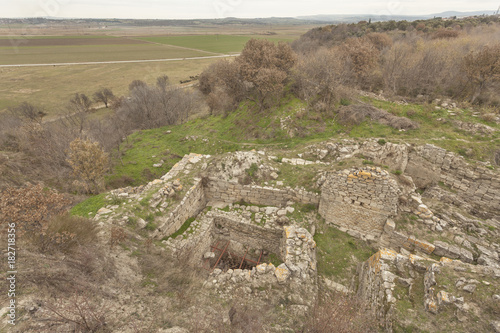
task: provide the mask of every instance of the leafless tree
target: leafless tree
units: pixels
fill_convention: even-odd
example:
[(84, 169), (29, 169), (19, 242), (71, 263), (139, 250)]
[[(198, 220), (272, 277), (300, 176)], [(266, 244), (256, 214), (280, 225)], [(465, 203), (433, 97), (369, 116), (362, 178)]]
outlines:
[(82, 112), (88, 112), (90, 109), (92, 103), (91, 99), (84, 94), (82, 93), (75, 93), (74, 98), (70, 99), (69, 106), (75, 113)]
[(94, 96), (94, 101), (104, 103), (106, 108), (108, 108), (108, 104), (114, 97), (114, 95), (111, 89), (107, 88), (102, 88), (100, 89), (94, 93), (93, 98)]
[(34, 105), (27, 102), (23, 102), (17, 106), (9, 108), (9, 111), (20, 118), (25, 120), (34, 122), (41, 123), (42, 119), (47, 113), (40, 107)]

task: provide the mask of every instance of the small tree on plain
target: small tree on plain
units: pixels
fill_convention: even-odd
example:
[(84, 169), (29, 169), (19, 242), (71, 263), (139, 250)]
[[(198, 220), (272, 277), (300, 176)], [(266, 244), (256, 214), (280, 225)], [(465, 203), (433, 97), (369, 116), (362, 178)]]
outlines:
[(92, 103), (91, 99), (89, 97), (82, 93), (75, 93), (74, 97), (70, 100), (70, 106), (73, 110), (76, 113), (83, 112), (85, 113), (89, 111)]
[(147, 87), (147, 85), (144, 81), (140, 80), (133, 80), (129, 85), (129, 90), (131, 93), (134, 89), (139, 88)]
[(41, 123), (42, 119), (46, 114), (44, 110), (40, 107), (31, 104), (27, 102), (23, 102), (17, 106), (10, 108), (9, 111), (21, 119), (36, 122)]
[(111, 89), (107, 88), (102, 88), (100, 89), (94, 93), (93, 98), (94, 96), (94, 101), (104, 103), (106, 108), (108, 108), (108, 105), (110, 101), (114, 98), (114, 95)]
[(158, 77), (157, 76), (156, 85), (157, 87), (162, 90), (165, 91), (167, 87), (170, 83), (170, 80), (168, 76), (167, 75), (163, 75)]
[(76, 138), (70, 145), (70, 151), (68, 161), (72, 168), (75, 176), (82, 181), (78, 184), (83, 186), (84, 191), (88, 193), (98, 193), (103, 188), (104, 182), (104, 175), (108, 168), (109, 162), (109, 155), (103, 151), (98, 143), (90, 140), (83, 140)]

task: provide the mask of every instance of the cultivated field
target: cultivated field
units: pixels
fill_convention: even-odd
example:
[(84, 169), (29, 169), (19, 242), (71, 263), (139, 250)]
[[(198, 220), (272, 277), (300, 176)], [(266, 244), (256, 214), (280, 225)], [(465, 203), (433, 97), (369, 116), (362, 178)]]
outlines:
[(165, 36), (140, 37), (136, 39), (146, 41), (157, 43), (180, 46), (180, 47), (193, 48), (215, 53), (238, 53), (251, 38), (265, 38), (272, 41), (291, 41), (295, 38), (285, 36), (279, 37), (270, 36), (266, 37), (259, 35), (205, 35), (183, 36)]
[[(219, 59), (184, 59), (238, 53), (250, 38), (264, 38), (276, 41), (291, 41), (310, 28), (305, 25), (303, 28), (293, 27), (285, 30), (282, 26), (278, 33), (269, 36), (258, 34), (252, 29), (245, 31), (232, 27), (223, 34), (153, 36), (146, 35), (135, 37), (99, 35), (21, 36), (0, 36), (0, 75), (2, 79), (0, 83), (0, 112), (25, 101), (42, 106), (46, 109), (48, 119), (65, 113), (64, 107), (70, 98), (77, 92), (90, 96), (101, 87), (111, 88), (117, 97), (126, 94), (130, 82), (137, 79), (153, 85), (158, 76), (168, 75), (172, 83), (176, 84), (200, 73), (211, 63)], [(157, 59), (177, 59), (173, 61), (165, 61), (137, 63), (115, 63), (57, 66), (13, 67), (1, 67), (5, 65), (42, 64), (155, 60)], [(233, 35), (238, 31), (241, 35)]]
[[(195, 57), (206, 56), (207, 53), (200, 51), (181, 48), (167, 45), (153, 44), (136, 40), (123, 40), (130, 44), (118, 44), (114, 42), (117, 39), (89, 39), (89, 41), (113, 41), (113, 43), (100, 44), (96, 45), (82, 45), (78, 43), (72, 43), (75, 41), (81, 41), (84, 39), (67, 39), (70, 43), (63, 45), (31, 46), (30, 41), (22, 46), (13, 47), (9, 46), (0, 47), (0, 65), (25, 64), (65, 63), (84, 62), (120, 61), (133, 60), (167, 59), (174, 58)], [(53, 39), (39, 39), (35, 42), (42, 42), (53, 43)]]

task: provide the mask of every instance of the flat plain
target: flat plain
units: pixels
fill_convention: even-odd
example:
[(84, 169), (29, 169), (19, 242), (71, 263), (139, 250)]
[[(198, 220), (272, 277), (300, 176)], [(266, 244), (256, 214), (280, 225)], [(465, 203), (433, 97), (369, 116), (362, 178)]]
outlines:
[[(264, 38), (274, 41), (292, 41), (310, 28), (308, 25), (301, 27), (280, 27), (275, 31), (257, 33), (254, 26), (246, 29), (229, 27), (210, 34), (185, 34), (188, 30), (159, 35), (137, 35), (149, 30), (144, 29), (120, 31), (123, 35), (112, 35), (110, 30), (103, 34), (82, 34), (65, 35), (61, 32), (55, 36), (41, 35), (34, 36), (14, 35), (0, 36), (0, 112), (5, 112), (8, 108), (25, 101), (43, 107), (49, 119), (66, 113), (65, 106), (75, 93), (84, 93), (90, 96), (99, 88), (104, 87), (110, 88), (117, 97), (127, 93), (129, 83), (134, 80), (141, 80), (149, 84), (154, 84), (158, 76), (168, 75), (172, 84), (176, 84), (200, 73), (219, 58), (211, 58), (189, 59), (239, 53), (250, 38)], [(110, 62), (102, 64), (86, 64), (22, 67), (2, 67), (2, 65), (18, 65), (80, 63), (87, 62)], [(175, 61), (145, 62), (159, 59), (175, 59)], [(121, 61), (145, 61), (134, 63), (111, 63)]]

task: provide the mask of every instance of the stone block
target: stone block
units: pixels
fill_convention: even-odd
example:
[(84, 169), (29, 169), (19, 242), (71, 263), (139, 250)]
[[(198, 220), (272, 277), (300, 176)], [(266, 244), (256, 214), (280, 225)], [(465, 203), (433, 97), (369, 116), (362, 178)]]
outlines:
[(460, 259), (465, 262), (468, 263), (472, 263), (474, 262), (474, 258), (472, 253), (469, 251), (463, 248), (461, 248), (460, 251)]
[(441, 241), (435, 241), (434, 244), (435, 248), (434, 250), (434, 254), (444, 257), (448, 257), (448, 252), (449, 244), (446, 243)]
[(286, 264), (283, 263), (277, 267), (275, 271), (275, 275), (278, 281), (278, 283), (282, 284), (286, 282), (290, 276), (292, 274), (291, 273)]

